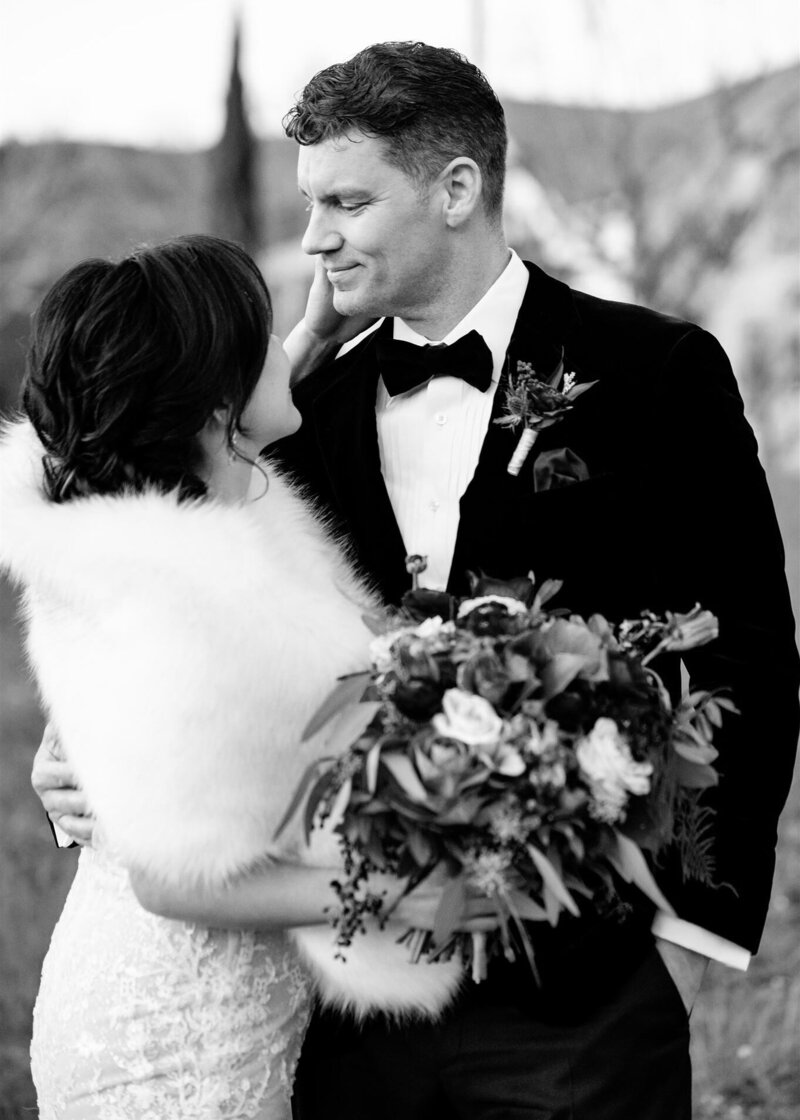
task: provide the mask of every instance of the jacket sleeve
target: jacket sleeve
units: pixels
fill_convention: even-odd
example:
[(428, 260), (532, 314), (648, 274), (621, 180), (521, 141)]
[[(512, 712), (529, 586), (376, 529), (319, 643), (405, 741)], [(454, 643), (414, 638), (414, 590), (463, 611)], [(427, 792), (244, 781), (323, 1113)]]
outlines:
[(781, 538), (754, 436), (744, 416), (743, 405), (728, 359), (715, 338), (693, 327), (675, 345), (659, 375), (652, 415), (656, 519), (670, 518), (656, 561), (666, 600), (680, 610), (698, 601), (719, 616), (719, 640), (684, 657), (692, 688), (725, 689), (740, 710), (717, 734), (719, 785), (704, 797), (714, 812), (713, 828), (717, 888), (684, 882), (675, 864), (664, 867), (660, 880), (681, 917), (755, 952), (766, 920), (774, 867), (778, 818), (790, 788), (800, 722), (797, 693), (800, 677)]

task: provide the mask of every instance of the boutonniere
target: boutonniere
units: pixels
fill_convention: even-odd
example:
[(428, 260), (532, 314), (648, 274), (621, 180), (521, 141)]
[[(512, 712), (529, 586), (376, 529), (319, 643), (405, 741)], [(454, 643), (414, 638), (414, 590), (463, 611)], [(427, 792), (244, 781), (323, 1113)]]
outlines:
[(576, 399), (594, 385), (596, 381), (576, 384), (576, 374), (564, 372), (564, 351), (562, 347), (560, 356), (555, 368), (546, 378), (541, 378), (530, 362), (516, 361), (516, 372), (509, 371), (504, 403), (504, 414), (494, 421), (498, 425), (514, 429), (522, 425), (522, 432), (507, 469), (509, 474), (518, 475), (540, 432), (560, 421), (572, 408)]

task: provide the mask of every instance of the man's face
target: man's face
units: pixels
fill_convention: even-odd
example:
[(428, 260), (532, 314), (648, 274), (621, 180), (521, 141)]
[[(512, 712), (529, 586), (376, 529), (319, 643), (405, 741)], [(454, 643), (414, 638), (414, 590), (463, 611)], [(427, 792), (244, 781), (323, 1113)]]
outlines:
[(447, 289), (446, 278), (448, 260), (442, 189), (435, 183), (424, 194), (406, 174), (385, 161), (384, 141), (354, 133), (300, 148), (298, 166), (299, 187), (308, 202), (309, 222), (303, 241), (304, 252), (320, 256), (334, 290), (334, 306), (341, 314), (396, 315), (412, 322), (428, 320), (432, 304), (441, 301)]

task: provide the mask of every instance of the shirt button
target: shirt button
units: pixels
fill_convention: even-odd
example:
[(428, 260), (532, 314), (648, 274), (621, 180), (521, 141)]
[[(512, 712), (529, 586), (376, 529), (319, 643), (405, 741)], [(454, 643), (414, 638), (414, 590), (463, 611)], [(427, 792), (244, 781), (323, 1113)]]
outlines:
[(430, 501), (429, 508), (434, 513), (440, 509), (440, 502), (436, 500)]
[(447, 422), (447, 418), (446, 414), (440, 412), (435, 415), (435, 421), (438, 427), (443, 427)]

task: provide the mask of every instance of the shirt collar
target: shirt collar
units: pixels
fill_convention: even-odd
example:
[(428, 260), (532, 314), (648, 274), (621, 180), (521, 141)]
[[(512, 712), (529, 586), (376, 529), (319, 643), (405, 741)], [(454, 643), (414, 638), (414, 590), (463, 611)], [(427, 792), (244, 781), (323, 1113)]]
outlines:
[[(529, 275), (524, 263), (512, 248), (508, 263), (499, 277), (484, 295), (462, 319), (441, 341), (448, 345), (474, 329), (479, 333), (491, 350), (493, 359), (493, 380), (498, 381), (529, 279)], [(402, 319), (394, 318), (394, 338), (418, 345), (426, 345), (432, 341), (414, 331)]]

